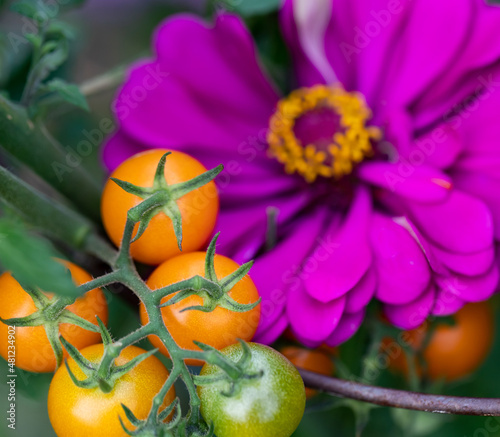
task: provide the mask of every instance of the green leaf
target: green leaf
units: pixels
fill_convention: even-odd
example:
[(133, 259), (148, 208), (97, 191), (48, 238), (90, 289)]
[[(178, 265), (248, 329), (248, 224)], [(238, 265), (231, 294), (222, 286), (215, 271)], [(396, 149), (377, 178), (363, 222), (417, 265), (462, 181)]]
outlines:
[(51, 4), (46, 4), (47, 2), (40, 0), (18, 0), (11, 5), (10, 9), (14, 12), (18, 13), (40, 23), (48, 22), (48, 20), (56, 18), (62, 10), (66, 10), (80, 6), (86, 1), (84, 0), (66, 0), (63, 2), (55, 2)]
[(41, 81), (47, 78), (49, 74), (63, 64), (67, 57), (69, 48), (66, 40), (61, 40), (57, 41), (50, 41), (42, 47), (43, 55), (39, 61), (34, 67), (31, 74), (35, 74), (37, 80)]
[(0, 262), (5, 269), (11, 271), (16, 279), (28, 288), (38, 288), (61, 295), (76, 297), (79, 293), (66, 268), (54, 259), (58, 255), (49, 242), (42, 238), (28, 233), (23, 226), (10, 220), (0, 219)]
[(44, 18), (48, 15), (42, 11), (38, 2), (31, 0), (19, 0), (10, 6), (11, 11), (15, 12), (36, 21), (40, 21)]
[(32, 97), (37, 93), (41, 82), (45, 80), (51, 73), (64, 63), (68, 56), (69, 48), (68, 42), (64, 39), (46, 42), (41, 48), (41, 56), (40, 58), (33, 67), (29, 75), (22, 99), (23, 103), (28, 103)]
[(67, 23), (57, 20), (53, 20), (55, 21), (50, 22), (46, 30), (46, 36), (49, 38), (56, 38), (54, 39), (65, 38), (71, 40), (76, 38), (74, 27)]
[(69, 103), (87, 111), (89, 111), (89, 108), (86, 99), (80, 91), (79, 87), (76, 85), (68, 83), (62, 79), (56, 78), (43, 85), (41, 88), (41, 91), (47, 93), (56, 93), (61, 100)]

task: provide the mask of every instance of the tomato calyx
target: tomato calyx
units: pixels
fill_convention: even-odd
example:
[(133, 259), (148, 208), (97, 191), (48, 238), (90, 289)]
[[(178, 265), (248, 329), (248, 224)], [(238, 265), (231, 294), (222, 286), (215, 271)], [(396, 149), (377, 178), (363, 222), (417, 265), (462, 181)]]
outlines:
[(59, 330), (59, 325), (63, 323), (68, 323), (93, 332), (99, 332), (98, 327), (81, 317), (75, 314), (65, 307), (74, 303), (75, 299), (63, 296), (59, 297), (50, 298), (40, 290), (22, 285), (23, 288), (32, 299), (37, 310), (33, 313), (24, 317), (4, 319), (0, 318), (1, 322), (8, 325), (18, 327), (32, 327), (43, 326), (47, 337), (56, 357), (56, 368), (62, 364), (63, 356), (63, 349), (60, 341)]
[(167, 156), (172, 152), (167, 152), (161, 158), (158, 164), (153, 181), (152, 187), (140, 187), (126, 181), (120, 180), (115, 178), (111, 178), (115, 183), (128, 193), (133, 194), (145, 200), (140, 204), (130, 209), (127, 216), (134, 223), (139, 223), (139, 227), (136, 234), (131, 242), (136, 241), (145, 231), (153, 217), (160, 213), (167, 215), (172, 221), (179, 249), (182, 250), (182, 222), (181, 213), (177, 203), (180, 198), (212, 181), (223, 169), (223, 165), (220, 165), (198, 176), (187, 181), (169, 185), (165, 178), (165, 164)]
[(72, 381), (77, 387), (90, 389), (98, 387), (102, 392), (107, 393), (111, 392), (117, 381), (141, 362), (156, 353), (157, 349), (151, 350), (143, 354), (137, 356), (125, 364), (118, 366), (114, 364), (114, 358), (116, 358), (121, 350), (121, 343), (114, 344), (110, 334), (101, 319), (97, 317), (100, 332), (103, 340), (104, 350), (101, 360), (97, 364), (88, 360), (72, 345), (67, 341), (64, 337), (60, 336), (60, 340), (67, 351), (69, 356), (73, 359), (86, 378), (82, 380), (78, 379), (70, 368), (66, 359), (64, 363)]
[(171, 286), (159, 289), (154, 291), (155, 295), (161, 299), (171, 294), (177, 293), (166, 302), (160, 305), (160, 308), (176, 304), (188, 297), (196, 294), (203, 299), (203, 305), (197, 305), (184, 308), (180, 312), (195, 310), (206, 312), (212, 312), (218, 307), (224, 308), (234, 312), (245, 312), (251, 310), (261, 303), (261, 297), (255, 302), (248, 304), (243, 304), (236, 301), (228, 294), (234, 286), (247, 275), (253, 264), (253, 260), (242, 265), (235, 271), (231, 274), (219, 280), (216, 275), (214, 263), (216, 242), (220, 234), (220, 232), (215, 235), (207, 249), (205, 260), (205, 276), (202, 277), (198, 275), (186, 281), (186, 288), (179, 291), (178, 284), (172, 284), (176, 287)]
[(123, 422), (119, 416), (120, 423), (123, 429), (128, 435), (136, 437), (214, 437), (214, 428), (212, 423), (209, 427), (203, 423), (191, 424), (189, 415), (183, 418), (179, 399), (177, 398), (158, 415), (153, 408), (147, 418), (143, 420), (139, 420), (127, 406), (123, 404), (121, 405), (127, 418), (135, 428), (134, 430), (128, 429)]
[[(183, 420), (179, 399), (177, 397), (174, 401), (158, 414), (151, 414), (144, 420), (139, 420), (128, 407), (122, 403), (121, 405), (127, 418), (135, 428), (133, 431), (128, 429), (125, 425), (121, 417), (119, 416), (120, 423), (123, 429), (128, 435), (136, 437), (154, 437), (158, 436), (167, 437), (175, 437), (179, 434), (175, 432)], [(165, 422), (173, 412), (173, 416), (166, 424)]]
[[(248, 370), (252, 360), (252, 353), (250, 347), (246, 342), (239, 340), (243, 351), (242, 355), (237, 362), (230, 361), (231, 366), (229, 372), (227, 366), (220, 366), (219, 363), (215, 363), (224, 371), (214, 375), (196, 375), (192, 377), (197, 386), (205, 386), (215, 384), (221, 386), (221, 395), (228, 397), (232, 397), (238, 394), (243, 386), (253, 380), (263, 377), (263, 370), (257, 372)], [(208, 345), (195, 341), (194, 343), (204, 351), (207, 352), (216, 351), (225, 362), (229, 360), (214, 348)]]

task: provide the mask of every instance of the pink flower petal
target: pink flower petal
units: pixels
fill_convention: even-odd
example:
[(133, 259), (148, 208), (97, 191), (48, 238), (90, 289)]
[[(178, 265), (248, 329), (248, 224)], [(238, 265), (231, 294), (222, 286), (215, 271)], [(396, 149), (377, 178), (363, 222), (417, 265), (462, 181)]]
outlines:
[(360, 281), (370, 265), (372, 258), (367, 233), (371, 212), (371, 202), (369, 194), (365, 188), (359, 188), (349, 211), (339, 231), (336, 224), (325, 232), (326, 249), (327, 253), (324, 260), (318, 262), (314, 271), (308, 272), (308, 276), (304, 281), (306, 289), (310, 296), (321, 302), (328, 302), (344, 295)]
[[(437, 202), (442, 201), (447, 198), (452, 187), (451, 179), (439, 170), (423, 165), (415, 166), (406, 161), (402, 163), (371, 162), (363, 163), (358, 169), (358, 174), (360, 178), (367, 182), (388, 190), (393, 193), (418, 202)], [(424, 160), (425, 158), (424, 152), (420, 152)]]
[(357, 331), (361, 325), (364, 319), (365, 315), (365, 311), (363, 310), (359, 312), (351, 314), (347, 313), (344, 314), (340, 322), (335, 330), (325, 342), (329, 346), (334, 347), (339, 345), (350, 339)]
[(375, 266), (378, 277), (378, 283), (376, 297), (383, 302), (397, 305), (406, 304), (418, 298), (428, 287), (431, 277), (429, 266), (420, 246), (407, 230), (389, 218), (380, 214), (374, 214), (370, 234)]
[(384, 313), (392, 324), (401, 329), (413, 329), (421, 325), (431, 312), (434, 306), (434, 301), (436, 293), (435, 288), (432, 284), (426, 291), (415, 300), (407, 304), (401, 305), (384, 305)]
[(286, 329), (288, 326), (288, 319), (285, 312), (277, 319), (271, 324), (266, 331), (261, 332), (257, 332), (255, 336), (252, 341), (258, 342), (258, 343), (270, 345), (276, 341)]
[(287, 314), (292, 328), (300, 337), (313, 342), (322, 341), (329, 337), (338, 324), (345, 308), (346, 297), (341, 297), (326, 303), (318, 301), (313, 298), (301, 288), (289, 290), (287, 298)]
[(370, 267), (360, 281), (346, 295), (347, 299), (346, 303), (345, 312), (350, 313), (357, 313), (363, 310), (373, 297), (377, 284), (377, 278), (374, 267)]
[(466, 302), (458, 297), (458, 296), (447, 289), (438, 288), (437, 295), (434, 307), (431, 314), (438, 316), (447, 316), (451, 315), (455, 313), (464, 306)]
[(288, 296), (289, 290), (300, 289), (302, 282), (299, 273), (300, 266), (312, 248), (323, 227), (327, 212), (326, 208), (320, 208), (307, 216), (294, 222), (293, 226), (273, 250), (263, 254), (256, 259), (250, 274), (256, 285), (262, 299), (261, 308), (261, 317), (257, 333), (258, 337), (270, 328), (284, 311)]
[(495, 255), (495, 251), (493, 246), (483, 251), (470, 254), (463, 254), (448, 252), (441, 249), (435, 246), (432, 249), (435, 257), (437, 257), (442, 264), (455, 273), (462, 274), (468, 276), (475, 276), (484, 274), (490, 269), (494, 262)]
[(477, 302), (485, 300), (491, 297), (498, 287), (499, 271), (497, 265), (493, 265), (489, 271), (483, 275), (470, 277), (456, 274), (455, 275), (451, 274), (445, 277), (441, 276), (436, 276), (436, 283), (439, 289), (448, 291), (454, 294), (466, 302)]
[(421, 204), (414, 202), (408, 202), (407, 204), (412, 220), (419, 230), (435, 243), (448, 251), (463, 253), (479, 252), (490, 247), (493, 241), (493, 223), (491, 213), (483, 202), (458, 190), (452, 190), (446, 201), (433, 204)]

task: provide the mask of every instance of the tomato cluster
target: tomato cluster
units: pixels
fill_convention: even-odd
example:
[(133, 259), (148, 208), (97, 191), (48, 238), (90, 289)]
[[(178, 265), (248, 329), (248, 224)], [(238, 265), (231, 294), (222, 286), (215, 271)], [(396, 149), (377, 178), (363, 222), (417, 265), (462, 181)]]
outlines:
[[(201, 251), (214, 231), (219, 205), (217, 190), (213, 181), (205, 183), (206, 168), (192, 157), (180, 152), (155, 149), (133, 156), (115, 170), (105, 185), (101, 202), (102, 222), (109, 237), (116, 246), (121, 247), (128, 231), (135, 225), (130, 244), (126, 244), (130, 256), (134, 261), (157, 266), (145, 282), (151, 291), (170, 286), (195, 277), (206, 278), (217, 290), (206, 312), (198, 310), (206, 305), (207, 296), (200, 291), (161, 308), (160, 318), (176, 344), (184, 350), (202, 351), (198, 344), (220, 350), (222, 355), (234, 361), (241, 355), (239, 340), (250, 341), (256, 332), (260, 317), (259, 292), (247, 273), (249, 266), (240, 266), (231, 259), (214, 253), (215, 239), (206, 252)], [(119, 354), (109, 357), (111, 341), (106, 330), (108, 307), (102, 290), (97, 288), (87, 293), (63, 309), (95, 325), (100, 321), (100, 334), (69, 323), (59, 322), (57, 336), (63, 345), (65, 364), (58, 368), (57, 352), (47, 326), (54, 326), (50, 318), (38, 323), (16, 328), (17, 366), (35, 372), (55, 372), (48, 392), (48, 410), (51, 423), (58, 436), (126, 436), (124, 427), (133, 430), (152, 410), (153, 400), (167, 380), (169, 373), (159, 359), (134, 346), (125, 347)], [(219, 388), (198, 386), (202, 414), (206, 421), (213, 424), (219, 437), (234, 435), (287, 437), (292, 434), (300, 421), (304, 410), (305, 392), (299, 373), (285, 357), (271, 348), (250, 343), (251, 359), (241, 371), (240, 390), (230, 397), (221, 394)], [(28, 293), (8, 272), (0, 276), (0, 297), (6, 304), (0, 307), (0, 316), (4, 319), (25, 318), (37, 312), (45, 314), (48, 310), (39, 306), (34, 293)], [(154, 207), (160, 209), (147, 217), (147, 228), (139, 230), (143, 218), (130, 222), (130, 211), (162, 189), (162, 199)], [(77, 286), (92, 280), (88, 273), (72, 263), (63, 261)], [(143, 329), (149, 325), (150, 310), (141, 301), (139, 311)], [(157, 335), (151, 333), (148, 340), (165, 355), (170, 356), (168, 350)], [(164, 398), (160, 411), (175, 400), (173, 386)], [(201, 375), (222, 371), (219, 367), (205, 363)], [(7, 359), (9, 346), (1, 342), (0, 353)], [(177, 297), (177, 292), (162, 298), (162, 305)], [(203, 361), (185, 358), (187, 365), (202, 365)], [(7, 325), (0, 322), (0, 331), (8, 338)], [(197, 179), (197, 185), (184, 192), (182, 188)], [(110, 369), (101, 374), (101, 366), (108, 359)], [(174, 221), (177, 217), (181, 227), (181, 240)], [(49, 306), (54, 295), (44, 292)], [(127, 364), (140, 358), (140, 362), (129, 369)], [(248, 377), (247, 372), (253, 372), (254, 377)]]

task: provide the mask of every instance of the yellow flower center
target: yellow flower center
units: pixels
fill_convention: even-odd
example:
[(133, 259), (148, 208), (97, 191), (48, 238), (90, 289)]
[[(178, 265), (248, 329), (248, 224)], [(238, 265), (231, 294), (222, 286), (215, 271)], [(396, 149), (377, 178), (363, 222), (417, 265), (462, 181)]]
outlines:
[(371, 112), (361, 94), (353, 92), (346, 92), (341, 85), (318, 85), (313, 87), (297, 89), (278, 103), (276, 111), (270, 119), (270, 129), (267, 137), (270, 155), (285, 165), (285, 172), (290, 174), (297, 173), (303, 176), (307, 182), (312, 183), (319, 177), (339, 179), (351, 173), (355, 165), (373, 154), (372, 140), (380, 140), (381, 130), (372, 126), (366, 126), (366, 122), (371, 118)]

